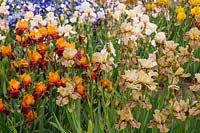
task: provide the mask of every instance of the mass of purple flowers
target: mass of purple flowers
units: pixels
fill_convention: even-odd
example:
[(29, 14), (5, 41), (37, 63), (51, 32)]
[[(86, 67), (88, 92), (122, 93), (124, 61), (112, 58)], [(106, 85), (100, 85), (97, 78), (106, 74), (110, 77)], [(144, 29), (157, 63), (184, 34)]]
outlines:
[[(66, 15), (68, 18), (73, 15), (73, 11), (79, 9), (80, 5), (84, 2), (87, 2), (92, 8), (94, 5), (94, 0), (7, 0), (6, 5), (8, 8), (9, 14), (7, 18), (7, 20), (9, 24), (10, 27), (15, 27), (17, 20), (18, 20), (24, 17), (24, 15), (27, 11), (31, 11), (36, 15), (40, 14), (40, 15), (44, 17), (47, 13), (52, 12), (57, 16), (61, 14), (66, 13)], [(64, 8), (65, 8), (66, 12), (64, 12)]]

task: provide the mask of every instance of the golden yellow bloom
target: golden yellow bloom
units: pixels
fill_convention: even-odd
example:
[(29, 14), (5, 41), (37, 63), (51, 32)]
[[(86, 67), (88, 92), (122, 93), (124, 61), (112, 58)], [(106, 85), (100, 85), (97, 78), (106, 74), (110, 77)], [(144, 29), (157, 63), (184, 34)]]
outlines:
[(165, 6), (169, 5), (169, 0), (157, 0), (157, 4), (160, 6)]
[(194, 6), (199, 5), (200, 5), (200, 0), (189, 0), (189, 3)]
[(65, 50), (63, 49), (67, 48), (75, 49), (75, 43), (69, 43), (65, 40), (66, 39), (62, 37), (58, 39), (57, 40), (56, 45), (57, 43), (57, 49), (60, 50)]
[(82, 56), (81, 59), (81, 65), (83, 66), (87, 66), (87, 60), (86, 56)]
[(179, 5), (176, 9), (175, 13), (176, 11), (176, 15), (177, 14), (181, 12), (185, 12), (184, 8), (180, 6)]
[(14, 60), (11, 64), (11, 71), (15, 70), (14, 69), (19, 67), (18, 63), (15, 61)]
[(71, 48), (75, 49), (75, 43), (68, 43), (67, 48)]
[(177, 15), (177, 19), (180, 23), (180, 21), (184, 21), (186, 19), (186, 15), (185, 12), (179, 12)]
[(146, 7), (148, 9), (146, 10), (153, 11), (154, 11), (156, 6), (154, 3), (148, 3)]
[(195, 17), (196, 17), (200, 16), (200, 7), (198, 6), (191, 8), (191, 15)]

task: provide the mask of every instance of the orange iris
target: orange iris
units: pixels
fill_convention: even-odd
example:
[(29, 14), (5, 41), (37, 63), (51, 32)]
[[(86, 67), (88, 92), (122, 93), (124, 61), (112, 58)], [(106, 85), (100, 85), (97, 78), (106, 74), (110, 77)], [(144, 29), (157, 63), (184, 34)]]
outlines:
[(66, 78), (62, 77), (61, 79), (61, 83), (63, 87), (66, 86), (66, 82), (67, 82)]
[(47, 30), (45, 27), (41, 27), (43, 28), (39, 28), (38, 30), (42, 36), (43, 37), (47, 36), (48, 31)]
[(53, 36), (57, 35), (57, 27), (55, 26), (49, 26), (48, 25), (47, 30), (48, 35)]
[(0, 110), (3, 114), (8, 115), (9, 113), (9, 111), (8, 111), (3, 103), (1, 97), (0, 100)]
[(103, 88), (107, 88), (109, 85), (110, 81), (107, 79), (105, 79), (101, 81), (103, 86)]
[(26, 116), (29, 122), (33, 121), (34, 120), (38, 117), (38, 115), (36, 111), (32, 112), (34, 111), (29, 111)]
[(40, 40), (41, 38), (42, 40), (42, 34), (40, 32), (32, 31), (30, 34), (30, 38), (36, 41)]
[(77, 85), (76, 88), (78, 93), (84, 98), (86, 98), (86, 91), (85, 87), (81, 84), (79, 85)]
[(32, 82), (31, 77), (29, 74), (24, 73), (23, 75), (20, 75), (21, 80), (22, 80), (25, 85), (28, 85)]
[(5, 109), (5, 107), (2, 101), (2, 98), (0, 98), (0, 109), (1, 111)]
[(46, 44), (41, 44), (43, 43), (39, 44), (38, 45), (38, 50), (40, 54), (44, 54), (45, 52), (47, 47)]
[(34, 64), (36, 64), (41, 58), (42, 60), (42, 57), (40, 53), (36, 51), (31, 52), (29, 49), (28, 54), (28, 56), (32, 62)]
[(0, 49), (3, 56), (12, 56), (12, 50), (10, 46), (1, 46)]
[(21, 86), (20, 82), (19, 82), (16, 80), (15, 79), (11, 79), (10, 83), (9, 81), (10, 87), (10, 89), (8, 93), (6, 94), (12, 98), (18, 98), (20, 96), (20, 92)]
[(34, 97), (30, 94), (26, 94), (23, 99), (23, 101), (22, 105), (25, 106), (29, 106), (34, 105), (35, 102)]
[(24, 68), (28, 68), (29, 67), (29, 63), (24, 59), (21, 59), (19, 65), (20, 63), (20, 67)]
[(11, 80), (9, 83), (10, 85), (10, 89), (11, 91), (20, 90), (21, 89), (21, 85), (20, 82), (16, 81), (18, 80), (12, 79)]
[(25, 38), (18, 35), (16, 35), (16, 41), (19, 43), (24, 43), (25, 39)]
[(35, 88), (35, 92), (40, 93), (45, 93), (46, 91), (46, 85), (42, 82), (38, 82), (40, 83), (37, 83)]
[(54, 72), (53, 74), (53, 72), (49, 72), (49, 77), (48, 75), (49, 83), (54, 84), (58, 83), (59, 81), (60, 83), (60, 75), (59, 77), (58, 72)]
[(82, 84), (82, 80), (84, 79), (80, 78), (82, 77), (76, 76), (75, 81), (76, 85), (78, 85)]
[(67, 44), (68, 44), (66, 40), (63, 38), (59, 38), (56, 43), (57, 45), (58, 50), (59, 49), (63, 49), (66, 48)]
[(28, 21), (21, 21), (20, 19), (17, 23), (17, 24), (16, 28), (23, 31), (27, 29), (28, 29), (29, 25)]

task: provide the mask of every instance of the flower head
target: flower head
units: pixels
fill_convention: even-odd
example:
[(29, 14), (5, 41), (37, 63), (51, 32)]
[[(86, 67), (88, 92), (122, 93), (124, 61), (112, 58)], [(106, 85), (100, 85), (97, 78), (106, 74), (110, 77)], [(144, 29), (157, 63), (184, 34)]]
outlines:
[(155, 41), (160, 44), (163, 44), (166, 40), (166, 36), (164, 32), (158, 32), (155, 37)]
[(169, 111), (165, 110), (167, 109), (164, 109), (161, 111), (157, 109), (153, 111), (155, 112), (153, 116), (154, 116), (154, 119), (150, 121), (149, 125), (148, 123), (148, 128), (153, 128), (154, 125), (156, 125), (159, 129), (161, 133), (165, 133), (169, 131), (169, 129), (166, 124), (167, 123), (167, 119), (169, 114)]
[(10, 46), (2, 46), (1, 45), (0, 50), (3, 56), (7, 56), (11, 58), (12, 56), (12, 50)]
[(66, 83), (65, 87), (59, 87), (57, 91), (59, 93), (59, 97), (58, 95), (56, 102), (57, 105), (62, 107), (63, 106), (67, 104), (68, 104), (68, 103), (70, 99), (73, 100), (77, 100), (75, 99), (79, 98), (78, 92), (77, 94), (74, 89), (75, 89), (74, 83), (73, 85), (70, 81)]
[(27, 86), (32, 82), (31, 76), (29, 74), (23, 73), (25, 74), (20, 75), (20, 77), (24, 84)]
[(76, 86), (77, 93), (81, 95), (84, 100), (86, 97), (86, 91), (85, 87), (81, 84)]
[(198, 0), (189, 0), (189, 3), (194, 6), (200, 5), (200, 1)]
[(17, 23), (16, 28), (16, 34), (21, 35), (24, 31), (28, 29), (29, 25), (28, 21), (19, 20)]
[(173, 107), (173, 112), (176, 118), (181, 120), (184, 121), (187, 117), (186, 113), (187, 113), (189, 108), (188, 103), (183, 100), (178, 101), (180, 102), (176, 101), (174, 102)]
[(58, 83), (59, 81), (60, 83), (60, 77), (58, 73), (59, 72), (49, 72), (48, 79), (49, 79), (49, 83), (54, 84)]
[(26, 94), (23, 99), (23, 101), (22, 105), (25, 106), (29, 106), (27, 107), (34, 105), (35, 101), (33, 96), (30, 94)]
[(42, 82), (37, 83), (34, 90), (34, 94), (33, 95), (36, 100), (40, 98), (43, 93), (46, 93), (47, 89), (46, 85), (41, 81)]
[(37, 48), (38, 46), (38, 52), (42, 55), (44, 55), (47, 48), (46, 44), (42, 43), (38, 44)]
[(0, 6), (0, 14), (6, 15), (10, 14), (9, 13), (7, 6), (2, 6), (4, 5)]
[(26, 117), (28, 121), (28, 122), (32, 122), (34, 120), (38, 117), (38, 115), (36, 111), (29, 111), (26, 115)]
[(180, 21), (184, 21), (186, 19), (186, 15), (185, 12), (181, 12), (177, 14), (177, 20)]
[(131, 112), (131, 108), (126, 106), (121, 109), (123, 110), (120, 110), (117, 112), (120, 117), (119, 122), (115, 124), (115, 128), (118, 130), (120, 130), (124, 129), (127, 125), (128, 124), (129, 124), (134, 127), (136, 128), (140, 128), (141, 123), (135, 120)]
[(20, 90), (21, 89), (21, 85), (20, 82), (14, 79), (11, 79), (10, 83), (9, 81), (10, 86), (10, 90)]
[(48, 25), (47, 30), (48, 35), (55, 37), (57, 34), (57, 26), (49, 26)]
[(8, 115), (9, 113), (9, 112), (6, 108), (2, 100), (2, 98), (0, 98), (0, 110), (3, 114)]
[(21, 59), (19, 63), (21, 68), (29, 68), (30, 67), (28, 61), (24, 59)]
[(66, 48), (63, 53), (63, 57), (66, 59), (70, 60), (73, 59), (75, 55), (76, 55), (78, 51), (76, 49), (72, 48)]
[(29, 49), (28, 54), (28, 56), (31, 61), (33, 64), (37, 64), (39, 61), (40, 59), (41, 61), (42, 57), (40, 53), (34, 50), (35, 51), (30, 51)]
[(18, 98), (20, 96), (20, 92), (21, 86), (20, 82), (14, 79), (10, 79), (12, 80), (9, 82), (10, 86), (10, 89), (7, 95), (11, 97), (12, 98)]

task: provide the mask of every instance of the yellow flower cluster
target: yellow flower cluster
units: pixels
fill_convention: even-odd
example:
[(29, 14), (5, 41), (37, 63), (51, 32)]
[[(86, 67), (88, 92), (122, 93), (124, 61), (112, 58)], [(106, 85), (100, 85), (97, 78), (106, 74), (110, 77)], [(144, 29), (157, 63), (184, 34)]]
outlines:
[(179, 5), (176, 9), (176, 17), (179, 23), (180, 22), (181, 22), (185, 20), (186, 18), (186, 16), (184, 8), (180, 6)]
[(153, 3), (148, 3), (146, 6), (147, 10), (150, 11), (154, 11), (156, 7), (157, 6)]
[(189, 0), (189, 3), (194, 6), (200, 5), (200, 0)]
[(200, 6), (196, 6), (192, 8), (191, 9), (191, 15), (197, 20), (200, 16)]
[(169, 4), (169, 0), (157, 0), (157, 4), (160, 6), (168, 6)]

